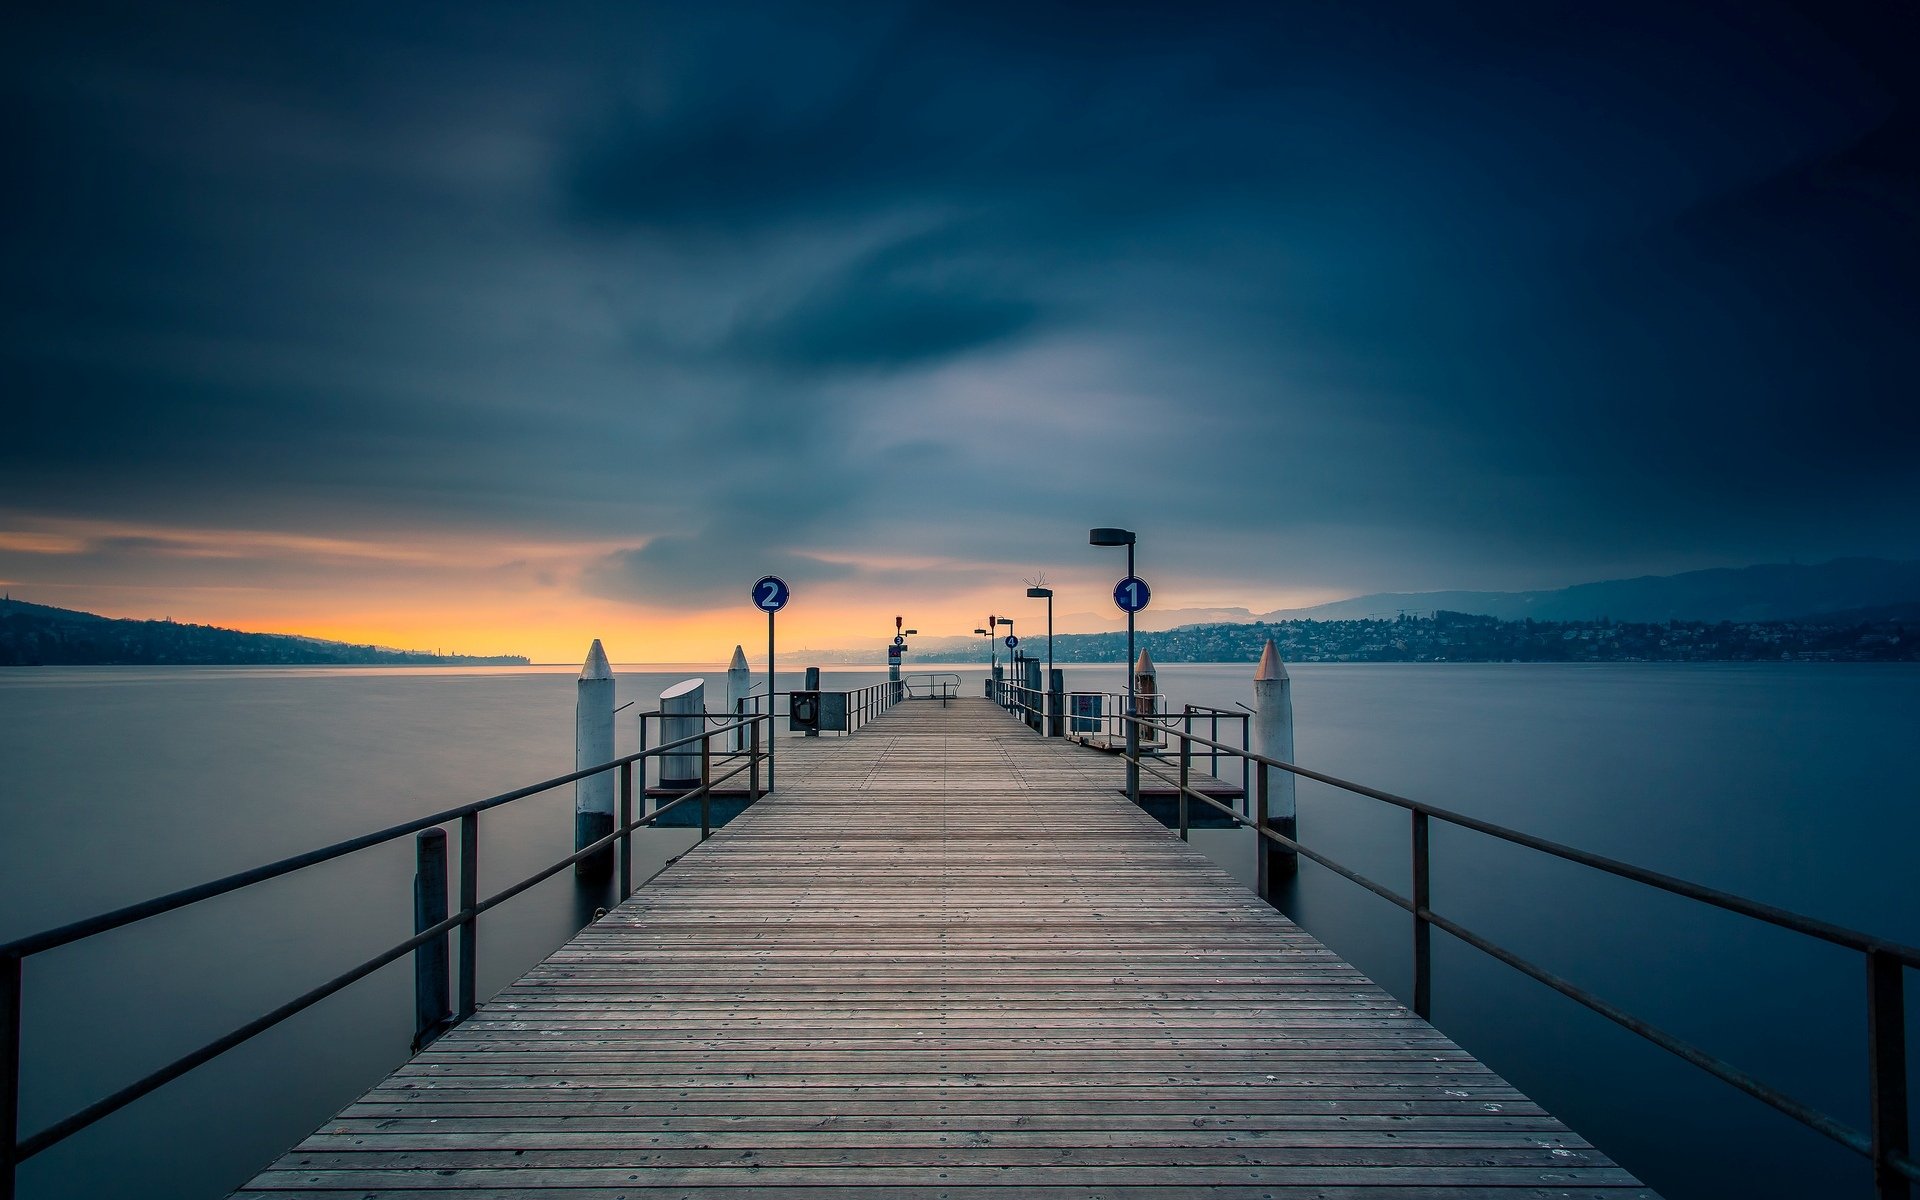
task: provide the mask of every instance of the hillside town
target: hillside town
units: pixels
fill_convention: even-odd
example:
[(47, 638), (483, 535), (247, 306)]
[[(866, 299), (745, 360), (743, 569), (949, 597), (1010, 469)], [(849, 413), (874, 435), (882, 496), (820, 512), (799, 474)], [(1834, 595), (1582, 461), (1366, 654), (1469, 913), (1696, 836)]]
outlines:
[[(1707, 662), (1742, 661), (1871, 662), (1920, 661), (1920, 608), (1904, 606), (1886, 611), (1842, 613), (1781, 621), (1632, 623), (1607, 620), (1555, 622), (1512, 620), (1446, 611), (1368, 620), (1263, 622), (1199, 625), (1136, 635), (1136, 644), (1163, 662), (1225, 662), (1254, 660), (1269, 637), (1275, 641), (1284, 660), (1295, 662)], [(1124, 656), (1125, 634), (1056, 635), (1052, 653), (1056, 662), (1109, 662)], [(964, 658), (985, 658), (984, 647)], [(1027, 638), (1027, 653), (1042, 643)]]

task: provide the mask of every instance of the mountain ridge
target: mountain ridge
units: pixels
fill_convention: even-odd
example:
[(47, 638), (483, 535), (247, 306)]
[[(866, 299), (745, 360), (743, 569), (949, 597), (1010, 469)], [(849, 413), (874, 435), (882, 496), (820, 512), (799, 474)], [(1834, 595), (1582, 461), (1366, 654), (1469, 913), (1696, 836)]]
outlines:
[(333, 641), (300, 635), (255, 633), (174, 621), (114, 618), (8, 598), (0, 598), (0, 666), (140, 665), (528, 665), (527, 657), (515, 655), (446, 655)]

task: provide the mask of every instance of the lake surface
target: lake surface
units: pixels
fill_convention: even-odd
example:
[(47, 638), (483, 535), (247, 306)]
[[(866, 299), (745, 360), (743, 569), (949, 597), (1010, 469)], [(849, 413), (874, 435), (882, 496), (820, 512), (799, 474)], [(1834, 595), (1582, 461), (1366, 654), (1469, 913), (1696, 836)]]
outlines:
[[(1292, 668), (1301, 764), (1908, 942), (1920, 942), (1913, 862), (1920, 824), (1912, 751), (1920, 668), (1897, 665), (1304, 665)], [(0, 671), (0, 940), (571, 770), (574, 668), (44, 668)], [(1852, 1123), (1865, 1123), (1864, 969), (1858, 956), (1440, 825), (1433, 832), (1434, 908)], [(410, 934), (412, 846), (405, 840), (29, 960), (22, 1127), (33, 1131)], [(1435, 934), (1434, 1007), (1439, 1026), (1671, 1199), (1868, 1194), (1861, 1160), (1442, 933)], [(403, 960), (36, 1159), (22, 1170), (23, 1197), (204, 1197), (224, 1194), (403, 1060), (411, 1032), (411, 970)], [(1310, 930), (1401, 997), (1409, 995), (1410, 921), (1395, 908), (1309, 863), (1286, 906)], [(1299, 798), (1302, 839), (1389, 886), (1406, 889), (1408, 829), (1404, 812), (1303, 781)], [(567, 938), (605, 895), (580, 889), (567, 872), (482, 919), (480, 989), (490, 995)], [(482, 817), (483, 895), (571, 852), (570, 786)], [(1160, 685), (1173, 704), (1251, 702), (1251, 665), (1166, 664)], [(619, 697), (650, 708), (662, 688), (695, 673), (722, 688), (719, 667), (617, 667)], [(1245, 879), (1252, 875), (1250, 834), (1196, 830), (1195, 842)], [(657, 831), (639, 845), (637, 879), (693, 844), (692, 832)], [(1123, 687), (1119, 667), (1067, 667), (1069, 688)], [(875, 682), (884, 670), (827, 669), (825, 687)], [(622, 753), (636, 741), (630, 710), (618, 725)], [(982, 669), (958, 667), (976, 695)]]

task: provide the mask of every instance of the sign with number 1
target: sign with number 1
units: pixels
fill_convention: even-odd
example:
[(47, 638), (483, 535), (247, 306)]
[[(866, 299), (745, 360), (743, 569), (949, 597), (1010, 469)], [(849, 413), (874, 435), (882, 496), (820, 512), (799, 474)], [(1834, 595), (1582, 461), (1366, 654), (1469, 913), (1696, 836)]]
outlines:
[(1113, 594), (1116, 605), (1124, 612), (1136, 613), (1145, 609), (1149, 604), (1151, 592), (1148, 584), (1141, 578), (1131, 575), (1116, 583)]

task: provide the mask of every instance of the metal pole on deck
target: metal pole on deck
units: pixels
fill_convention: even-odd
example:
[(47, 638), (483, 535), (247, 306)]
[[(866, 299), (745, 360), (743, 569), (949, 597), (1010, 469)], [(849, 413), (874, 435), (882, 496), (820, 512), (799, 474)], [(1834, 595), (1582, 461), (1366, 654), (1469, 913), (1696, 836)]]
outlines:
[(768, 789), (772, 790), (774, 783), (774, 747), (777, 739), (774, 735), (775, 708), (777, 687), (776, 680), (775, 614), (788, 603), (792, 594), (785, 581), (776, 576), (769, 575), (757, 580), (753, 586), (752, 595), (754, 605), (766, 612), (768, 619)]

